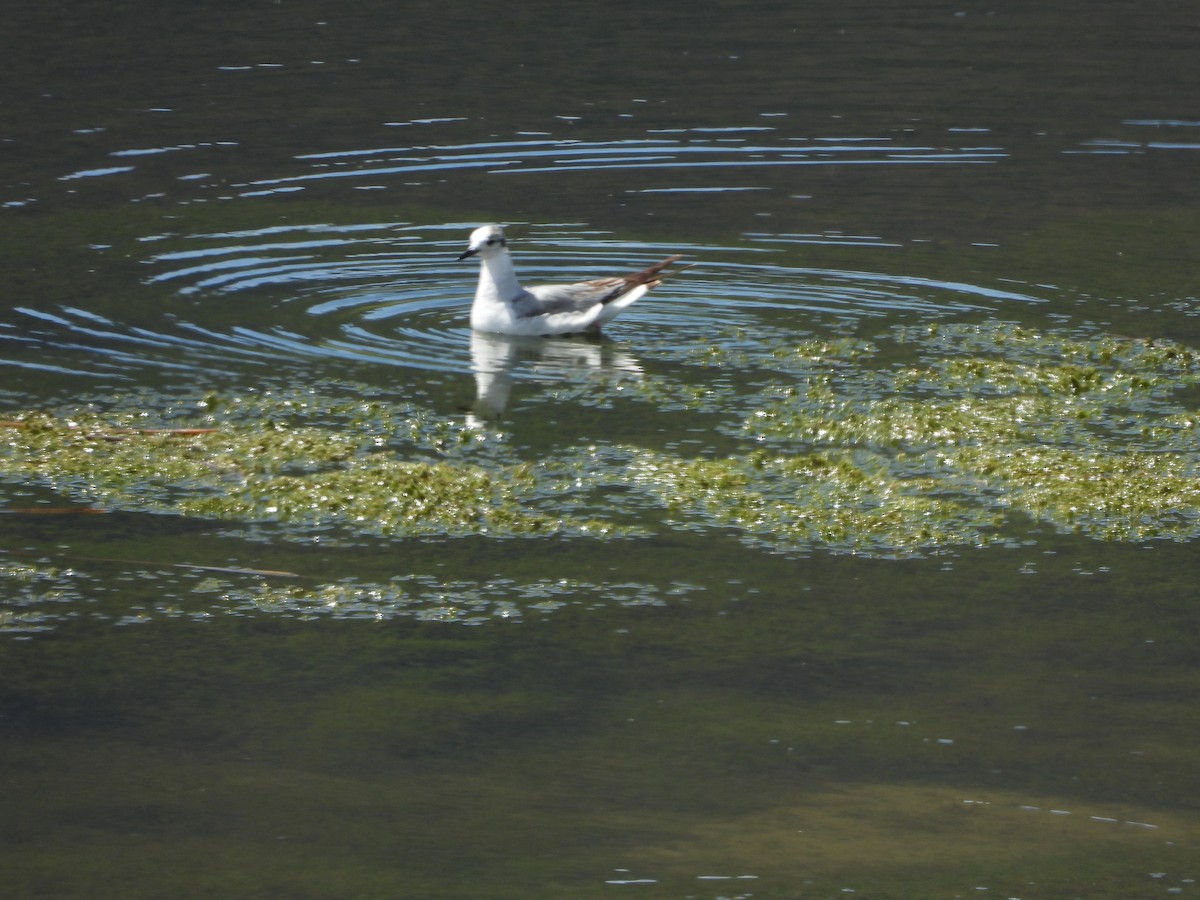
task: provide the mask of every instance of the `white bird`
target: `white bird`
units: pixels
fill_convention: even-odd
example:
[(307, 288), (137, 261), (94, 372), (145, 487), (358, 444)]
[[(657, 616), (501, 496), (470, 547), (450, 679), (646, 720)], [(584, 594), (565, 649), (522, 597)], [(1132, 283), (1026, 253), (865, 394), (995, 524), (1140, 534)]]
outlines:
[(652, 288), (660, 284), (662, 270), (682, 257), (674, 255), (639, 272), (563, 285), (541, 285), (524, 288), (517, 280), (503, 230), (498, 225), (485, 225), (472, 232), (467, 250), (459, 256), (459, 260), (478, 254), (482, 262), (480, 277), (470, 316), (471, 327), (477, 331), (527, 336), (569, 334), (588, 331), (595, 332)]

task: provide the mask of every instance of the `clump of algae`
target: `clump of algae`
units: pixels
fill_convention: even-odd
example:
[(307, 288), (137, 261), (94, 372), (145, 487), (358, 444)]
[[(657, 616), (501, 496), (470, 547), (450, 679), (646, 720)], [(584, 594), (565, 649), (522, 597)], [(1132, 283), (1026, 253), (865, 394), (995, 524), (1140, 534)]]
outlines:
[(504, 464), (491, 469), (463, 463), (405, 459), (395, 453), (364, 450), (361, 434), (339, 429), (265, 422), (257, 424), (227, 422), (211, 429), (145, 429), (139, 415), (86, 413), (63, 416), (35, 413), (16, 417), (0, 434), (0, 469), (7, 478), (39, 481), (77, 499), (103, 508), (189, 515), (218, 519), (277, 522), (305, 527), (347, 526), (355, 531), (374, 534), (543, 534), (582, 526), (603, 532), (604, 523), (581, 523), (539, 512), (522, 501), (535, 482), (529, 466)]
[(917, 491), (947, 492), (977, 508), (998, 512), (1015, 510), (1060, 529), (1106, 539), (1137, 540), (1160, 537), (1184, 540), (1200, 536), (1200, 461), (1193, 438), (1197, 414), (1178, 404), (1178, 394), (1200, 382), (1200, 356), (1173, 342), (1127, 339), (1104, 335), (1078, 337), (992, 322), (976, 325), (946, 325), (894, 330), (894, 351), (907, 351), (903, 363), (850, 377), (820, 378), (774, 390), (738, 426), (739, 435), (769, 446), (862, 451), (873, 455), (886, 471)]
[[(1195, 441), (1200, 414), (1186, 404), (1200, 380), (1200, 356), (1180, 344), (987, 322), (897, 327), (867, 340), (789, 337), (785, 331), (739, 332), (632, 386), (616, 385), (591, 405), (651, 410), (622, 419), (626, 438), (618, 444), (554, 431), (535, 434), (536, 452), (502, 436), (339, 383), (304, 389), (208, 398), (151, 421), (134, 400), (52, 414), (23, 413), (0, 432), (0, 478), (41, 482), (83, 502), (114, 508), (389, 535), (638, 535), (625, 521), (659, 516), (666, 528), (730, 530), (745, 541), (792, 554), (817, 549), (886, 556), (1028, 539), (1028, 520), (1106, 540), (1200, 538), (1200, 460)], [(152, 424), (208, 426), (205, 433), (154, 431)], [(714, 368), (728, 368), (727, 377), (696, 379)]]
[(790, 455), (756, 451), (745, 456), (687, 460), (656, 453), (636, 452), (630, 471), (632, 481), (653, 491), (667, 508), (700, 515), (715, 524), (739, 529), (754, 541), (781, 548), (829, 546), (882, 555), (911, 552), (924, 548), (988, 542), (988, 530), (1001, 524), (999, 514), (938, 495), (939, 485), (933, 477), (898, 479), (881, 459), (835, 451)]

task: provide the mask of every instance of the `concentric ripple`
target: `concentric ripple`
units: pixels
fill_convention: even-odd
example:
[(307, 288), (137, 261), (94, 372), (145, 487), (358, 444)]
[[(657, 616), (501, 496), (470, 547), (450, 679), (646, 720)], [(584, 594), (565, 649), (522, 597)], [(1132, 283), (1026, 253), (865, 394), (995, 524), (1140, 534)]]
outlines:
[[(218, 202), (267, 206), (266, 227), (151, 234), (138, 239), (133, 257), (142, 264), (142, 284), (114, 304), (22, 305), (0, 324), (0, 365), (105, 384), (229, 374), (347, 365), (397, 367), (450, 375), (479, 371), (467, 322), (478, 266), (455, 261), (466, 234), (477, 222), (435, 224), (388, 221), (278, 223), (278, 195), (375, 191), (462, 192), (470, 179), (521, 179), (529, 191), (545, 184), (620, 182), (619, 193), (716, 196), (792, 190), (795, 166), (989, 166), (1010, 156), (984, 131), (954, 128), (930, 142), (902, 130), (884, 135), (798, 135), (784, 114), (765, 114), (755, 123), (640, 128), (627, 120), (607, 138), (579, 138), (569, 115), (552, 131), (486, 135), (479, 122), (453, 116), (383, 124), (403, 142), (298, 152), (260, 172), (244, 164), (245, 149), (238, 141), (180, 140), (104, 148), (104, 131), (88, 132), (98, 154), (57, 179), (65, 191), (126, 191), (129, 202), (185, 206)], [(678, 252), (692, 265), (611, 325), (611, 336), (653, 348), (767, 326), (794, 331), (883, 315), (939, 317), (1038, 299), (1022, 291), (921, 279), (862, 268), (817, 268), (797, 264), (801, 244), (865, 249), (898, 246), (879, 236), (838, 233), (748, 233), (729, 245), (623, 240), (580, 223), (510, 223), (518, 269), (528, 283), (580, 280), (631, 271)], [(505, 373), (514, 377), (544, 377), (554, 366), (543, 353)]]
[[(158, 250), (144, 259), (145, 287), (167, 298), (161, 320), (130, 325), (80, 308), (17, 309), (26, 319), (18, 333), (0, 332), (0, 339), (39, 347), (40, 353), (15, 364), (121, 381), (149, 368), (164, 374), (221, 368), (310, 366), (314, 361), (407, 367), (431, 372), (466, 373), (474, 368), (467, 318), (478, 270), (476, 263), (455, 260), (472, 222), (433, 226), (385, 222), (342, 225), (316, 223), (184, 236), (152, 235), (142, 245)], [(634, 242), (572, 224), (511, 226), (517, 266), (528, 283), (580, 280), (630, 271), (677, 252), (692, 264), (610, 326), (609, 334), (634, 349), (682, 341), (721, 340), (721, 335), (768, 326), (800, 330), (880, 316), (942, 317), (1039, 301), (1034, 293), (876, 272), (795, 266), (789, 261), (797, 244), (881, 245), (879, 238), (838, 234), (747, 234), (741, 246)], [(513, 377), (532, 377), (533, 369), (518, 367)], [(546, 373), (544, 353), (536, 377)]]
[(512, 139), (462, 143), (413, 144), (304, 154), (295, 158), (306, 170), (291, 174), (253, 180), (241, 186), (246, 193), (255, 195), (275, 190), (293, 190), (332, 179), (370, 179), (417, 178), (451, 171), (476, 170), (507, 175), (538, 175), (605, 170), (681, 171), (690, 170), (733, 170), (832, 165), (879, 165), (990, 164), (1006, 157), (1008, 152), (997, 146), (937, 146), (905, 143), (890, 137), (847, 137), (809, 138), (783, 135), (773, 126), (650, 129), (643, 136), (609, 140), (573, 140), (542, 133), (519, 134)]
[[(371, 226), (304, 226), (253, 233), (200, 235), (147, 261), (156, 271), (148, 281), (173, 286), (180, 296), (212, 307), (243, 296), (276, 309), (279, 316), (265, 326), (235, 325), (225, 336), (193, 325), (181, 325), (194, 334), (247, 351), (374, 362), (437, 371), (464, 372), (470, 367), (467, 315), (477, 276), (477, 265), (455, 261), (471, 222), (435, 227), (388, 223)], [(517, 266), (528, 283), (580, 280), (634, 270), (676, 252), (693, 264), (609, 327), (614, 336), (650, 333), (652, 339), (685, 328), (688, 335), (714, 335), (733, 328), (752, 328), (767, 318), (806, 327), (816, 322), (888, 315), (944, 316), (991, 308), (1001, 303), (1036, 301), (1027, 293), (874, 272), (798, 267), (784, 263), (789, 245), (804, 243), (874, 244), (878, 239), (837, 235), (747, 235), (748, 245), (661, 244), (616, 239), (610, 234), (561, 224), (512, 228)]]

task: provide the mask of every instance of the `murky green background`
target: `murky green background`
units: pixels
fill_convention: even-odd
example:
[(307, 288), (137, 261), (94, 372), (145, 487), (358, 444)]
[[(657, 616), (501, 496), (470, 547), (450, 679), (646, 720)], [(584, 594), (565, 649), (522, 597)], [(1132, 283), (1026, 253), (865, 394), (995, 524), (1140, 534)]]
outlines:
[[(1200, 244), (1200, 19), (1187, 3), (971, 3), (405, 4), (68, 2), (9, 11), (0, 41), (5, 113), (0, 125), (0, 845), (5, 897), (68, 897), (1157, 897), (1196, 894), (1200, 806), (1197, 597)], [(454, 260), (474, 225), (508, 224), (518, 270), (534, 282), (616, 273), (680, 252), (696, 263), (622, 316), (603, 340), (488, 341), (466, 328), (476, 269)]]

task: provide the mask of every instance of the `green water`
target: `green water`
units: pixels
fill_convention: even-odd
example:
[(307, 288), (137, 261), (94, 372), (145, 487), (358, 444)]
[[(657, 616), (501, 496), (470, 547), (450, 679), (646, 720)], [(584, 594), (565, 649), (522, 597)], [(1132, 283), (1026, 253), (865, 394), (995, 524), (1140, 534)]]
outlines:
[[(883, 5), (472, 6), (128, 3), (24, 9), (1, 36), (9, 110), (0, 138), (0, 612), (0, 856), (10, 897), (1163, 897), (1197, 892), (1197, 522), (1197, 153), (1195, 22), (1176, 4)], [(516, 265), (534, 281), (625, 272), (676, 251), (696, 262), (614, 322), (603, 341), (488, 342), (465, 327), (476, 270), (454, 260), (473, 225), (508, 222)]]

